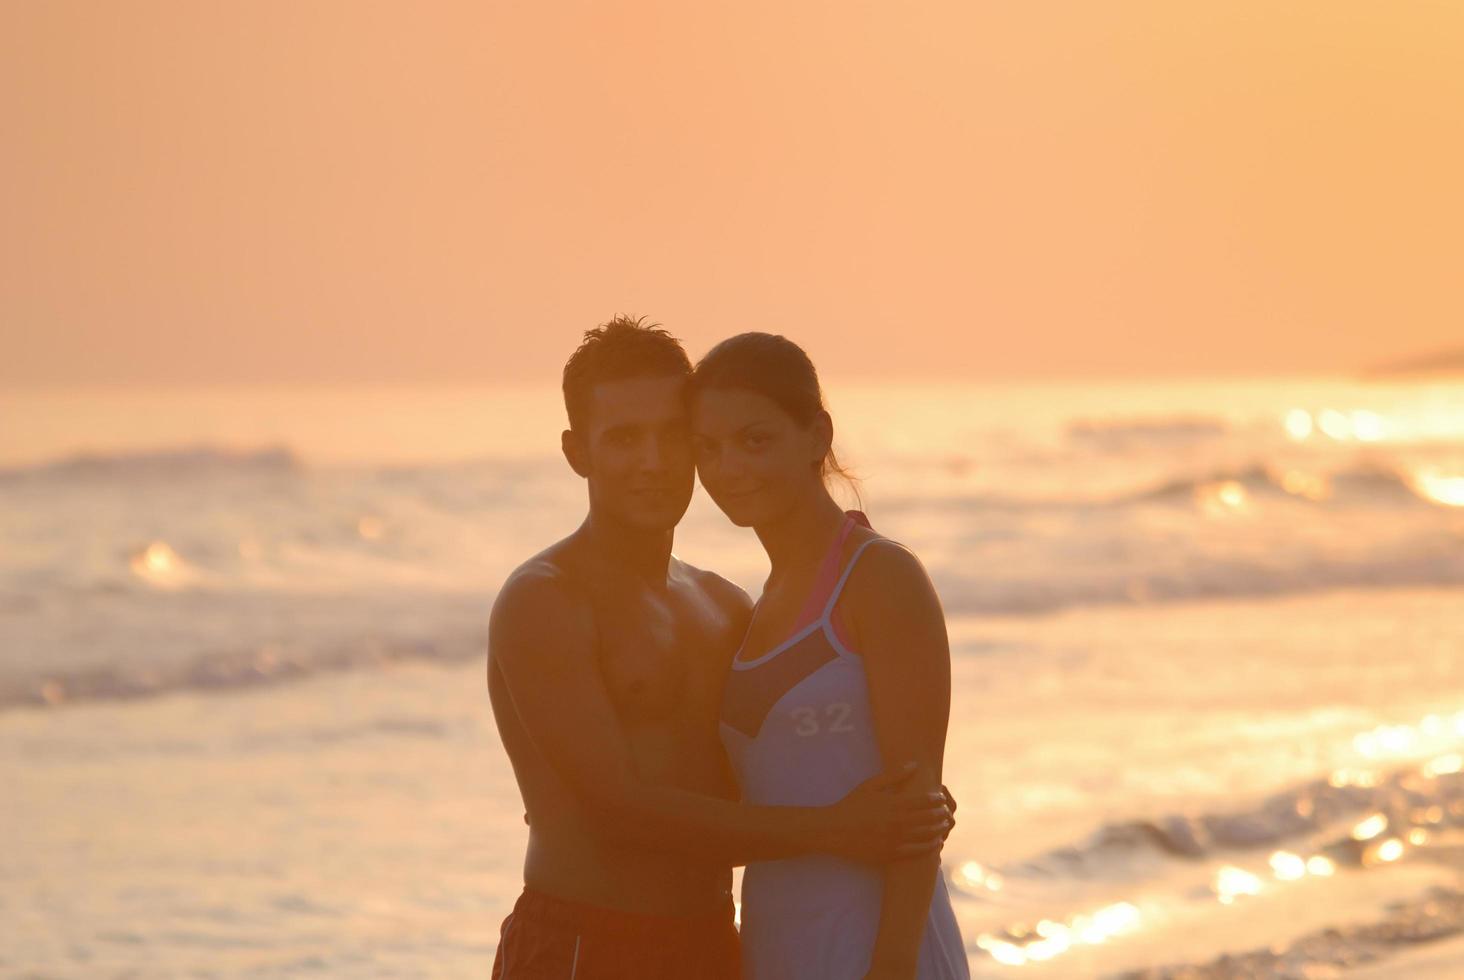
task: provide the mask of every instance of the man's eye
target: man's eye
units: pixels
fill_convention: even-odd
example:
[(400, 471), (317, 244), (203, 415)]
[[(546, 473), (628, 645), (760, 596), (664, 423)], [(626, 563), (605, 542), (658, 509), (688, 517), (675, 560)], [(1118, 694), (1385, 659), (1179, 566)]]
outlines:
[(770, 440), (767, 435), (760, 433), (753, 433), (744, 436), (743, 441), (744, 445), (750, 448), (758, 448)]

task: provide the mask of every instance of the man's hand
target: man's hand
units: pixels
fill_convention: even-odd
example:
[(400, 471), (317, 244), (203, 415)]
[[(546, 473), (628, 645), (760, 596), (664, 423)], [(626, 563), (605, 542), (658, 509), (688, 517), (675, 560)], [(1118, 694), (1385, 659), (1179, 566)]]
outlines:
[(941, 794), (913, 788), (909, 784), (917, 769), (912, 763), (866, 780), (830, 809), (831, 837), (823, 842), (829, 852), (863, 863), (880, 864), (916, 857), (940, 850), (953, 822), (950, 809)]

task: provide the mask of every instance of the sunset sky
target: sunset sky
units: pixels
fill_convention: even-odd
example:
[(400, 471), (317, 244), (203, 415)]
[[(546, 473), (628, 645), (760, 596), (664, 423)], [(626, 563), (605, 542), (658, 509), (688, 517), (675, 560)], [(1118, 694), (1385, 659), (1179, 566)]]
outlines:
[(651, 315), (685, 339), (694, 356), (727, 333), (766, 328), (804, 341), (822, 368), (850, 377), (967, 379), (1344, 371), (1464, 342), (1464, 3), (1376, 0), (1070, 3), (875, 2), (329, 3), (0, 2), (0, 384), (311, 382), (552, 382), (581, 331), (620, 311)]

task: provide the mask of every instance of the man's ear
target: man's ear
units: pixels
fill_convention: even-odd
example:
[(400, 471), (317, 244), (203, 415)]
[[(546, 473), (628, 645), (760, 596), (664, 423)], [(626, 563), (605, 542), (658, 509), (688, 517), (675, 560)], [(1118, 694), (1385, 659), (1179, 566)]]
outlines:
[(816, 455), (815, 463), (821, 466), (823, 461), (831, 450), (833, 438), (833, 425), (831, 417), (827, 411), (820, 409), (813, 418), (814, 451)]
[(561, 448), (564, 456), (575, 473), (583, 478), (587, 478), (589, 474), (589, 465), (588, 454), (580, 435), (572, 429), (566, 429), (561, 432)]

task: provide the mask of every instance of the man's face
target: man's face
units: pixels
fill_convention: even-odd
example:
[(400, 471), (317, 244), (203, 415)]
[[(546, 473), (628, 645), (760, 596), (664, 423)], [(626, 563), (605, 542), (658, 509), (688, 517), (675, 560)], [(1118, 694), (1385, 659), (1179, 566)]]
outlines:
[(684, 395), (687, 378), (680, 376), (651, 376), (598, 383), (592, 388), (585, 430), (577, 433), (583, 455), (583, 474), (588, 480), (592, 506), (623, 523), (647, 530), (668, 530), (674, 527), (687, 509), (693, 492), (694, 472), (688, 416)]

